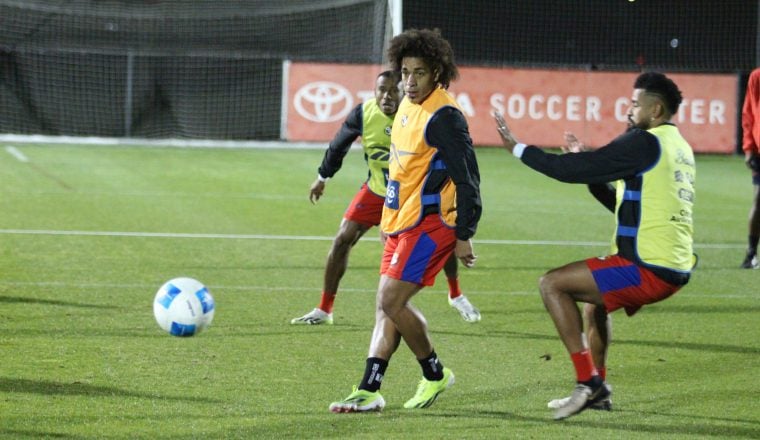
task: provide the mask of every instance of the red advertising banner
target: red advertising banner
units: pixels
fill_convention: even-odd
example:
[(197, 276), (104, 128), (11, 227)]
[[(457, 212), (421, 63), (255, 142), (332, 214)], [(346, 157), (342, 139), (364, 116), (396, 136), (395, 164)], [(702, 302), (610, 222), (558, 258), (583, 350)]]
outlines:
[[(623, 132), (627, 125), (627, 113), (636, 73), (621, 73), (520, 69), (460, 67), (460, 79), (452, 83), (450, 89), (468, 120), (473, 141), (477, 145), (499, 145), (500, 141), (491, 114), (494, 108), (502, 113), (518, 139), (524, 143), (545, 146), (559, 146), (563, 141), (563, 132), (572, 131), (588, 146), (601, 146)], [(377, 65), (353, 65), (293, 63), (286, 65), (287, 82), (283, 98), (287, 100), (282, 136), (285, 140), (326, 142), (331, 139), (349, 111), (362, 101), (373, 98), (374, 79), (384, 67)], [(737, 79), (736, 75), (667, 74), (679, 85), (685, 100), (673, 120), (696, 152), (729, 153), (735, 152), (737, 116)]]

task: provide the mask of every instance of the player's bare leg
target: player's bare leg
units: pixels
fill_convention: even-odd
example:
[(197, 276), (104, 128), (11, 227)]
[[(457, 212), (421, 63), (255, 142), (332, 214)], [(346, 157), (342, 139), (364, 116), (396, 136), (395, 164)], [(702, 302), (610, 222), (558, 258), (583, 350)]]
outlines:
[[(415, 355), (423, 368), (423, 378), (414, 397), (405, 403), (405, 408), (423, 408), (432, 404), (438, 395), (454, 382), (454, 376), (450, 369), (443, 367), (438, 361), (427, 334), (427, 324), (421, 313), (409, 303), (410, 298), (423, 287), (413, 283), (392, 279), (382, 274), (376, 298), (376, 320), (371, 339), (364, 375), (360, 383), (349, 396), (330, 405), (330, 410), (337, 413), (352, 412), (379, 411), (384, 407), (385, 402), (379, 391), (389, 360), (398, 347), (402, 337)], [(433, 365), (440, 367), (439, 378), (435, 380), (429, 380), (425, 377)]]
[(344, 218), (340, 226), (327, 257), (324, 275), (322, 292), (319, 306), (305, 315), (291, 320), (291, 324), (308, 324), (313, 325), (333, 323), (332, 311), (339, 284), (347, 269), (351, 249), (366, 232), (370, 227)]
[[(418, 309), (408, 302), (423, 287), (413, 283), (398, 280), (382, 275), (378, 292), (377, 303), (380, 316), (386, 315), (393, 323), (397, 332), (409, 347), (422, 367), (423, 377), (420, 381), (414, 396), (404, 403), (404, 408), (411, 409), (425, 408), (433, 404), (437, 399), (438, 395), (454, 384), (455, 378), (452, 370), (442, 365), (433, 349), (427, 330), (427, 322)], [(387, 350), (393, 347), (392, 343), (397, 340), (391, 339), (384, 335), (383, 339), (387, 341), (373, 339), (373, 346), (369, 352), (379, 354), (381, 349)], [(396, 334), (388, 331), (391, 336)]]
[[(604, 380), (608, 390), (611, 392), (611, 388), (606, 382), (606, 362), (609, 344), (611, 340), (612, 325), (611, 316), (606, 313), (606, 309), (602, 306), (598, 306), (593, 304), (585, 304), (583, 312), (586, 324), (586, 333), (590, 352), (595, 366), (602, 380)], [(589, 409), (612, 411), (612, 406), (611, 395), (606, 398), (599, 400), (589, 405)], [(571, 397), (565, 397), (551, 400), (548, 404), (549, 409), (558, 409), (566, 405), (570, 401)]]
[(368, 356), (389, 360), (398, 348), (401, 340), (401, 336), (392, 320), (387, 316), (380, 306), (378, 301), (375, 314), (375, 324), (371, 338)]
[(340, 282), (346, 271), (348, 264), (350, 251), (360, 238), (365, 234), (369, 227), (347, 219), (343, 219), (338, 232), (334, 240), (327, 257), (323, 286), (323, 291), (336, 293)]
[[(587, 324), (587, 330), (586, 334), (588, 339), (589, 347), (595, 366), (599, 371), (606, 369), (606, 364), (608, 348), (612, 336), (611, 320), (604, 307), (593, 304), (586, 304), (584, 307), (584, 313)], [(604, 373), (601, 378), (605, 379)]]
[(573, 362), (576, 371), (577, 385), (571, 396), (555, 412), (554, 419), (563, 419), (578, 413), (600, 400), (605, 399), (609, 396), (609, 390), (605, 385), (594, 367), (592, 355), (586, 348), (583, 341), (583, 321), (576, 302), (583, 302), (604, 308), (602, 299), (590, 270), (584, 261), (578, 261), (553, 270), (544, 275), (539, 282), (542, 299)]
[(584, 261), (578, 261), (553, 270), (542, 276), (539, 282), (542, 299), (568, 352), (573, 353), (584, 349), (582, 337), (582, 317), (575, 302), (583, 302), (603, 306), (601, 295), (590, 271)]
[[(593, 304), (585, 304), (584, 309), (584, 314), (587, 324), (586, 329), (586, 333), (590, 350), (594, 364), (602, 380), (606, 383), (607, 375), (606, 364), (609, 346), (612, 336), (612, 320), (605, 307)], [(610, 411), (612, 408), (612, 401), (610, 395), (606, 399), (602, 399), (589, 406), (593, 409)], [(611, 387), (606, 385), (608, 390), (611, 392)]]
[(377, 299), (377, 306), (395, 325), (396, 329), (417, 358), (421, 359), (429, 355), (432, 351), (432, 346), (427, 331), (427, 323), (424, 317), (409, 301), (423, 287), (417, 284), (390, 278), (382, 274), (380, 282)]

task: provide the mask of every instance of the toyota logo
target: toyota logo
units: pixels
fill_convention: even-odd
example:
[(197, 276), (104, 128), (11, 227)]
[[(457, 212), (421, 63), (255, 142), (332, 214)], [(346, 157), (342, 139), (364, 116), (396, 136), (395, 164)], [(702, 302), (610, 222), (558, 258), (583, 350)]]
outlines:
[(353, 106), (353, 99), (349, 91), (344, 87), (338, 84), (324, 81), (307, 83), (297, 91), (294, 97), (294, 105), (297, 112), (303, 117), (311, 121), (323, 123), (330, 122), (343, 119), (350, 111)]

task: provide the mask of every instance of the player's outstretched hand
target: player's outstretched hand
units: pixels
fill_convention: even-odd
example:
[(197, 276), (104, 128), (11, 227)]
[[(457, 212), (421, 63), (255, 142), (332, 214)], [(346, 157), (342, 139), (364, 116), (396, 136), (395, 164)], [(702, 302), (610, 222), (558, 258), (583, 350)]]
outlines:
[(576, 137), (574, 133), (567, 131), (564, 134), (565, 141), (565, 145), (561, 146), (561, 150), (565, 153), (576, 153), (586, 151), (588, 150), (586, 146)]
[(315, 204), (320, 198), (324, 194), (325, 182), (318, 179), (317, 178), (311, 186), (309, 198), (312, 204)]
[(497, 129), (501, 137), (503, 145), (507, 148), (507, 150), (511, 153), (518, 142), (517, 141), (508, 127), (504, 118), (500, 112), (494, 110), (493, 115), (496, 123)]

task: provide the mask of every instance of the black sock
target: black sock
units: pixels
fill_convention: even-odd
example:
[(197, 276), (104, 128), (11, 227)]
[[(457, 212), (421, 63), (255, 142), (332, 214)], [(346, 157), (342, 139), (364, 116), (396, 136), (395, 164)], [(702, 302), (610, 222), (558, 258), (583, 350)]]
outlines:
[(418, 360), (422, 368), (424, 378), (430, 381), (439, 381), (443, 379), (443, 365), (439, 360), (434, 350), (428, 357), (420, 360)]
[(758, 243), (760, 241), (760, 237), (750, 235), (748, 238), (748, 248), (747, 255), (751, 255), (752, 256), (756, 255), (757, 251)]
[(358, 388), (364, 390), (375, 392), (379, 390), (388, 365), (388, 361), (383, 359), (371, 357), (366, 360), (366, 365), (364, 375)]
[(602, 386), (604, 382), (599, 375), (596, 375), (591, 377), (591, 379), (587, 381), (580, 382), (578, 382), (588, 386), (593, 389), (597, 389)]

